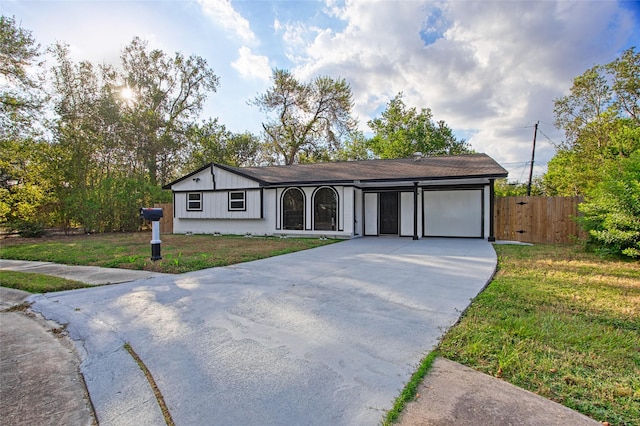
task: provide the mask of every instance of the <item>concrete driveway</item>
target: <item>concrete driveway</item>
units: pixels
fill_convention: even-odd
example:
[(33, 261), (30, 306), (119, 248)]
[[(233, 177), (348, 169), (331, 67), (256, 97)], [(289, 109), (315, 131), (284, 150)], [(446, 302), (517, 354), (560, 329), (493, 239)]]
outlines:
[(163, 424), (163, 418), (149, 384), (136, 362), (123, 347), (128, 342), (152, 374), (177, 425), (219, 424), (230, 425), (377, 425), (420, 362), (489, 280), (496, 266), (496, 254), (488, 241), (470, 239), (435, 239), (363, 238), (278, 257), (226, 267), (173, 276), (164, 276), (116, 285), (34, 296), (32, 309), (66, 326), (71, 338), (77, 342), (83, 361), (81, 368), (101, 425)]

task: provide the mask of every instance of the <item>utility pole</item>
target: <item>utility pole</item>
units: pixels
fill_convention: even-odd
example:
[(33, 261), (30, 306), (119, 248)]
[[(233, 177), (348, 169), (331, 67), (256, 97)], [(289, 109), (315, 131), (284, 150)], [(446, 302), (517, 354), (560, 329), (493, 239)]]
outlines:
[(532, 182), (533, 170), (535, 154), (535, 148), (536, 142), (537, 132), (539, 121), (535, 124), (534, 128), (534, 132), (533, 143), (531, 160), (529, 177), (527, 189), (527, 196), (531, 196), (531, 190)]

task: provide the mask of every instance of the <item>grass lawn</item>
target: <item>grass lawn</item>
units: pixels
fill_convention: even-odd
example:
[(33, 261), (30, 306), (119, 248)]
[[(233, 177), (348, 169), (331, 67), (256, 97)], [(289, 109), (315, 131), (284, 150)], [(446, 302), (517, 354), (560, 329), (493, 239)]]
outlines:
[(0, 241), (0, 258), (26, 260), (48, 261), (72, 265), (84, 265), (174, 273), (179, 273), (232, 264), (274, 256), (329, 244), (336, 241), (304, 238), (255, 237), (247, 238), (240, 236), (184, 235), (162, 235), (162, 260), (155, 262), (150, 261), (151, 250), (150, 246), (151, 232), (66, 236), (59, 236), (43, 238), (8, 238)]
[(0, 286), (22, 290), (33, 293), (44, 293), (90, 287), (92, 286), (80, 282), (57, 277), (54, 277), (36, 273), (29, 273), (9, 271), (0, 271)]
[(640, 262), (606, 259), (583, 251), (580, 246), (562, 245), (510, 246), (496, 245), (499, 258), (499, 270), (493, 282), (475, 299), (458, 324), (449, 331), (439, 346), (440, 355), (496, 377), (555, 401), (600, 421), (616, 425), (640, 425)]

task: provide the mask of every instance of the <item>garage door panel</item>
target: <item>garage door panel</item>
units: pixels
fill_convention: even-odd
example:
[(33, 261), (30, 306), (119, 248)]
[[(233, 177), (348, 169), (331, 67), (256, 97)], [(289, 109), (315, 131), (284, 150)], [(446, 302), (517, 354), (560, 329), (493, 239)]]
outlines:
[(424, 220), (424, 236), (452, 237), (482, 237), (482, 190), (457, 190), (425, 191), (423, 196)]

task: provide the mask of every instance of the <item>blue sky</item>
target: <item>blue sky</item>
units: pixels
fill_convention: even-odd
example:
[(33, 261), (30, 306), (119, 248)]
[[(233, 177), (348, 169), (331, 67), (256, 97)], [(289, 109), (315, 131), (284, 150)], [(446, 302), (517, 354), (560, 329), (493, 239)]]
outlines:
[(638, 2), (595, 1), (342, 1), (266, 1), (183, 0), (115, 1), (28, 1), (0, 0), (0, 13), (14, 18), (31, 32), (43, 47), (60, 40), (69, 44), (74, 59), (117, 64), (121, 49), (135, 36), (148, 40), (152, 48), (203, 56), (222, 81), (218, 92), (211, 95), (201, 118), (216, 117), (233, 132), (251, 131), (258, 134), (265, 116), (247, 102), (268, 89), (272, 67), (290, 69), (300, 80), (307, 81), (319, 75), (345, 78), (351, 86), (355, 100), (354, 112), (364, 133), (370, 132), (366, 122), (380, 113), (387, 102), (401, 90), (408, 106), (431, 108), (436, 120), (444, 119), (459, 137), (465, 137), (476, 151), (491, 155), (510, 171), (510, 180), (526, 180), (534, 125), (540, 120), (535, 171), (540, 174), (555, 151), (549, 141), (559, 142), (564, 136), (553, 127), (553, 100), (568, 92), (573, 79), (594, 65), (612, 62), (623, 49), (640, 44), (640, 7)]

